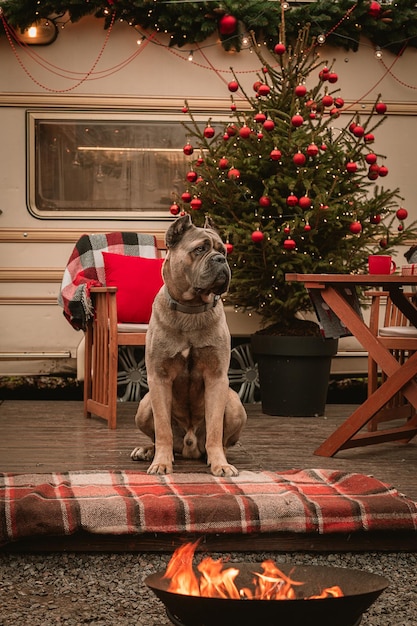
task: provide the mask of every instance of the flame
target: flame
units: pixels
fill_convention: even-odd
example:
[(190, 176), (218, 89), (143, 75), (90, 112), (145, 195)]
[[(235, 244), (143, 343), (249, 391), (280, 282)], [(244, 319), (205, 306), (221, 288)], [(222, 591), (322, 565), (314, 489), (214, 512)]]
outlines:
[[(272, 560), (266, 560), (261, 565), (263, 572), (254, 572), (253, 588), (245, 587), (239, 589), (234, 581), (240, 572), (236, 567), (224, 568), (224, 563), (221, 559), (215, 560), (210, 557), (205, 558), (197, 565), (198, 577), (193, 567), (193, 559), (196, 548), (199, 542), (184, 544), (175, 551), (167, 566), (164, 577), (170, 580), (168, 591), (183, 595), (215, 598), (257, 600), (290, 600), (296, 598), (295, 587), (303, 585), (303, 582), (296, 581), (282, 572)], [(322, 590), (320, 594), (307, 597), (304, 599), (320, 599), (332, 597), (339, 597), (344, 595), (340, 587), (336, 585)]]

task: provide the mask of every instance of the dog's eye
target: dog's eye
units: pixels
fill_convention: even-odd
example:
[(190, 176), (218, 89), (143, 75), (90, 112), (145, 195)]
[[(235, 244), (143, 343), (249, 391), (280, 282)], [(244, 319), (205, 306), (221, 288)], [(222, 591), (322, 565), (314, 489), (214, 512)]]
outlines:
[(205, 247), (203, 246), (199, 246), (195, 248), (194, 251), (195, 254), (203, 254), (205, 251)]

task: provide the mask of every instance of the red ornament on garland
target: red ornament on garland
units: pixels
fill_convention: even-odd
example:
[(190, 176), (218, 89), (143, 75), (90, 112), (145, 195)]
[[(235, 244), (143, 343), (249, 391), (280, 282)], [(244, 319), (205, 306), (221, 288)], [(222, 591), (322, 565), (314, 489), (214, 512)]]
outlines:
[(294, 90), (296, 95), (299, 97), (303, 97), (306, 95), (307, 91), (307, 90), (306, 86), (302, 84), (303, 85), (297, 85)]
[(215, 132), (214, 128), (209, 125), (208, 124), (204, 130), (204, 137), (208, 138), (212, 138), (215, 134)]
[(359, 138), (359, 137), (363, 137), (365, 132), (363, 127), (359, 125), (355, 125), (355, 127), (352, 132), (353, 132), (354, 135)]
[(317, 145), (313, 143), (311, 143), (307, 148), (306, 153), (307, 151), (308, 156), (315, 157), (319, 153), (319, 149)]
[(354, 173), (356, 172), (358, 168), (357, 163), (353, 161), (349, 161), (346, 165), (346, 170), (350, 173)]
[(239, 133), (240, 137), (245, 139), (249, 137), (252, 131), (251, 130), (248, 126), (244, 126), (239, 129)]
[(192, 210), (197, 210), (201, 209), (202, 203), (201, 199), (197, 197), (194, 197), (191, 201), (190, 205)]
[(282, 43), (277, 43), (274, 48), (274, 52), (278, 55), (282, 55), (286, 52), (286, 48), (284, 44)]
[(275, 148), (270, 152), (270, 156), (271, 160), (275, 161), (279, 161), (280, 160), (282, 155), (281, 151), (276, 148)]
[(239, 89), (239, 85), (237, 81), (231, 81), (228, 83), (228, 87), (229, 91), (234, 92), (235, 92)]
[(268, 119), (263, 123), (263, 127), (266, 131), (270, 132), (275, 128), (275, 124), (273, 120), (269, 119)]
[(232, 180), (239, 179), (240, 177), (240, 172), (239, 170), (235, 168), (231, 168), (228, 172), (228, 178)]
[(299, 198), (298, 203), (300, 207), (300, 208), (305, 209), (311, 208), (310, 207), (312, 203), (311, 199), (307, 196), (303, 196)]
[(290, 194), (287, 198), (286, 201), (287, 205), (293, 207), (297, 205), (298, 203), (298, 198), (294, 194)]
[(378, 114), (385, 114), (387, 110), (387, 106), (386, 104), (382, 102), (378, 102), (375, 106), (375, 109)]
[(220, 18), (219, 23), (219, 31), (221, 35), (231, 35), (237, 30), (238, 21), (235, 17), (229, 14), (225, 14)]
[(333, 105), (334, 101), (333, 97), (329, 95), (324, 95), (321, 101), (324, 107), (329, 107)]
[(226, 248), (226, 252), (228, 255), (232, 253), (234, 248), (233, 249), (233, 245), (229, 242), (226, 242), (225, 246)]
[(183, 147), (183, 151), (185, 155), (190, 155), (192, 154), (194, 150), (192, 145), (188, 143)]
[(304, 231), (308, 232), (311, 231), (311, 225), (307, 222), (304, 227)]
[(263, 124), (264, 123), (266, 119), (266, 115), (264, 113), (260, 112), (259, 112), (254, 116), (254, 120), (255, 122)]
[(237, 127), (233, 125), (229, 125), (226, 129), (226, 132), (229, 137), (234, 136), (236, 135), (238, 131)]
[(191, 194), (187, 191), (182, 194), (181, 198), (183, 202), (187, 203), (191, 202)]
[(402, 221), (403, 220), (405, 220), (408, 216), (408, 211), (404, 208), (399, 208), (396, 213), (397, 218)]
[(261, 84), (259, 87), (257, 92), (259, 96), (265, 96), (269, 95), (270, 91), (271, 91), (269, 86), (265, 84)]
[(366, 162), (371, 165), (376, 163), (377, 159), (377, 155), (373, 153), (368, 153), (365, 157)]
[(188, 108), (189, 107), (185, 106), (182, 108), (182, 112), (184, 113), (188, 113)]
[(180, 211), (180, 207), (175, 203), (173, 203), (170, 207), (170, 213), (175, 216), (178, 215), (179, 211)]
[(368, 14), (370, 17), (377, 18), (380, 16), (381, 12), (381, 5), (377, 2), (373, 0), (370, 4), (368, 11)]
[(297, 114), (298, 115), (294, 115), (291, 119), (291, 122), (292, 126), (296, 127), (300, 127), (304, 122), (304, 118), (301, 115)]
[(345, 103), (343, 98), (339, 97), (336, 97), (334, 101), (335, 106), (340, 109), (341, 107), (342, 109)]
[(387, 176), (389, 171), (387, 167), (383, 165), (379, 167), (379, 175), (380, 177), (384, 177)]
[(359, 234), (362, 230), (362, 226), (360, 222), (359, 221), (355, 221), (350, 224), (349, 229), (352, 234)]
[(198, 176), (196, 172), (194, 171), (190, 171), (186, 173), (186, 178), (188, 182), (193, 183), (196, 181)]
[(264, 238), (264, 234), (258, 229), (256, 231), (252, 232), (251, 237), (251, 238), (254, 243), (258, 243), (262, 242)]
[(306, 160), (306, 158), (304, 154), (300, 152), (299, 152), (295, 154), (293, 158), (293, 162), (298, 166), (301, 166), (305, 164)]
[(226, 158), (224, 157), (220, 159), (218, 164), (220, 169), (224, 170), (228, 168), (229, 166), (229, 160)]
[(368, 133), (364, 135), (364, 139), (365, 143), (373, 143), (375, 139), (375, 137), (372, 133)]
[(381, 221), (381, 216), (378, 214), (376, 214), (370, 217), (370, 222), (373, 224), (379, 224)]
[(337, 73), (333, 72), (330, 72), (328, 76), (328, 81), (333, 84), (337, 82), (338, 78), (338, 77)]
[(285, 240), (284, 241), (284, 248), (289, 251), (291, 251), (295, 249), (296, 247), (296, 242), (290, 237), (289, 237)]
[(262, 207), (267, 208), (271, 206), (271, 201), (269, 197), (267, 196), (261, 196), (259, 199), (259, 205)]

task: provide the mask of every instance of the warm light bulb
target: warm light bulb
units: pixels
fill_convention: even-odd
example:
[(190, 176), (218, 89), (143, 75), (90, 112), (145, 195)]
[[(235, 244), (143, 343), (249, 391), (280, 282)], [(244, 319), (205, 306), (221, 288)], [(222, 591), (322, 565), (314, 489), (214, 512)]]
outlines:
[(325, 43), (326, 39), (325, 35), (323, 34), (319, 34), (317, 38), (317, 42), (321, 45), (323, 45)]
[(193, 61), (193, 53), (192, 49), (189, 53), (188, 57), (188, 61), (191, 61), (189, 62)]
[(381, 49), (382, 48), (377, 47), (375, 51), (375, 58), (379, 60), (382, 59), (383, 53)]
[(37, 35), (37, 28), (34, 24), (33, 26), (29, 27), (27, 31), (28, 36), (31, 38), (35, 38)]

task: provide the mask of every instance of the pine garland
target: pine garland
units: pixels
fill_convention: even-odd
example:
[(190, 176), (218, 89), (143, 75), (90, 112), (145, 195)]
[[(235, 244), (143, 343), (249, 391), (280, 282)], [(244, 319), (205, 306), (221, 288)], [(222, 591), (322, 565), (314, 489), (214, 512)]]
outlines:
[[(217, 33), (224, 48), (240, 51), (242, 44), (242, 35), (246, 32), (252, 32), (257, 41), (264, 41), (271, 50), (277, 42), (281, 17), (281, 2), (264, 0), (231, 0), (199, 2), (163, 0), (4, 0), (0, 8), (7, 22), (12, 26), (24, 29), (41, 18), (60, 20), (65, 14), (73, 23), (90, 14), (102, 20), (107, 29), (113, 16), (143, 30), (161, 32), (170, 34), (170, 46), (183, 47), (203, 42), (212, 35)], [(367, 0), (318, 0), (307, 3), (286, 2), (290, 6), (285, 12), (287, 42), (295, 41), (301, 24), (310, 23), (312, 37), (323, 36), (330, 45), (357, 51), (361, 36), (369, 39), (374, 45), (398, 54), (408, 46), (417, 47), (417, 13), (415, 0), (396, 0), (395, 5), (389, 0), (382, 2)], [(226, 15), (234, 16), (237, 21), (235, 31), (222, 34), (221, 20)]]

